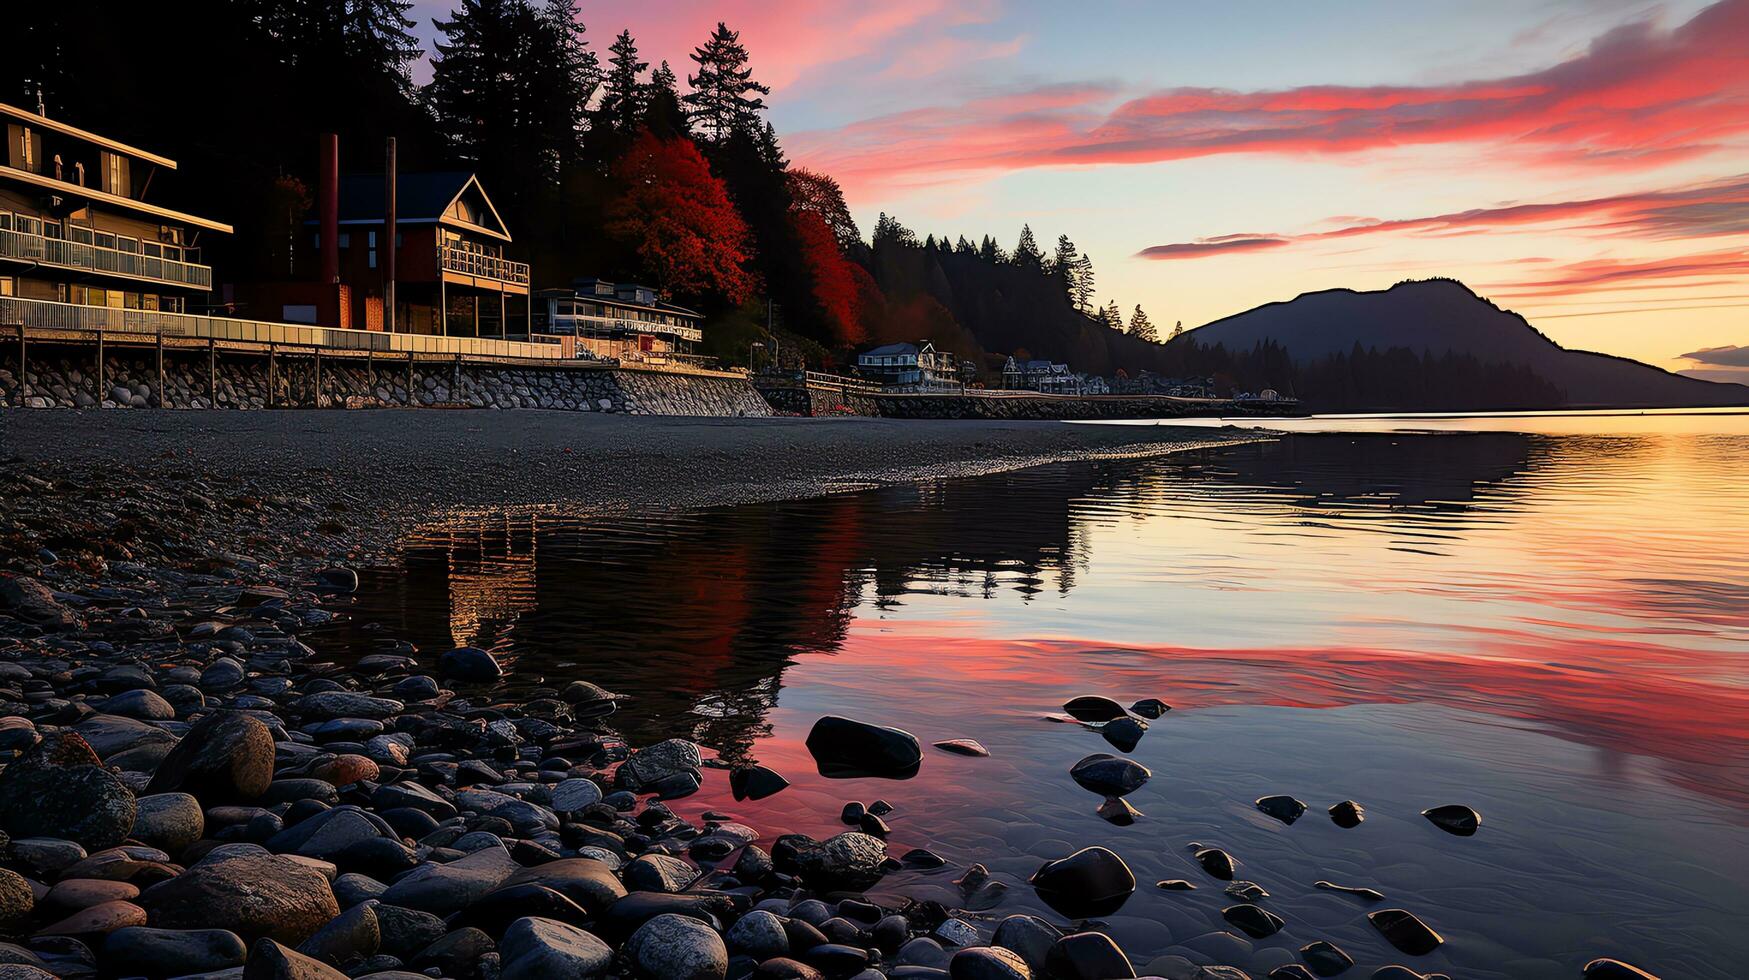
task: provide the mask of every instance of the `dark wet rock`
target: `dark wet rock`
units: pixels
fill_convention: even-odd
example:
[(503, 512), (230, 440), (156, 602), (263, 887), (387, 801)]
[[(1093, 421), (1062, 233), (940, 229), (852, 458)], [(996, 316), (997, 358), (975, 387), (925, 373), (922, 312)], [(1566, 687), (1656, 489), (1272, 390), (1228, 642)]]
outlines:
[(965, 738), (956, 738), (932, 743), (934, 747), (949, 753), (971, 757), (988, 757), (990, 752), (975, 739)]
[(318, 570), (314, 576), (315, 585), (321, 590), (334, 593), (349, 594), (357, 591), (359, 584), (359, 578), (356, 571), (347, 567), (334, 566)]
[(250, 949), (247, 962), (242, 972), (242, 980), (344, 980), (346, 974), (320, 961), (289, 949), (270, 939), (261, 939)]
[(448, 930), (443, 919), (430, 913), (379, 903), (374, 908), (379, 927), (380, 939), (380, 951), (406, 961), (441, 938)]
[(756, 980), (825, 980), (825, 974), (814, 967), (800, 961), (786, 957), (773, 957), (757, 964), (750, 976)]
[(729, 779), (732, 795), (736, 801), (750, 800), (757, 801), (774, 795), (790, 785), (787, 779), (773, 770), (761, 765), (752, 765), (731, 770)]
[(1656, 976), (1639, 968), (1611, 958), (1599, 958), (1589, 962), (1583, 967), (1582, 976), (1587, 980), (1659, 980)]
[(722, 939), (713, 928), (695, 919), (680, 915), (664, 914), (650, 919), (637, 929), (626, 942), (623, 951), (640, 975), (655, 980), (721, 980), (727, 973), (728, 954)]
[(1097, 753), (1083, 758), (1070, 769), (1071, 778), (1083, 788), (1098, 795), (1108, 797), (1122, 797), (1144, 786), (1151, 777), (1151, 771), (1136, 761), (1103, 753)]
[(419, 971), (435, 969), (444, 977), (473, 978), (482, 976), (479, 967), (483, 957), (489, 953), (495, 953), (496, 947), (491, 937), (480, 929), (465, 927), (448, 932), (414, 956), (408, 964)]
[(240, 662), (230, 657), (221, 657), (205, 668), (200, 674), (197, 685), (200, 690), (209, 693), (222, 693), (238, 687), (243, 683), (247, 675), (246, 670)]
[(381, 811), (406, 808), (421, 811), (438, 820), (444, 820), (456, 815), (456, 806), (417, 783), (382, 784), (371, 796), (371, 805)]
[(1169, 705), (1157, 698), (1145, 698), (1137, 701), (1131, 705), (1130, 711), (1136, 715), (1150, 719), (1156, 719), (1163, 716), (1166, 712), (1171, 710)]
[(784, 835), (773, 844), (772, 856), (778, 870), (796, 874), (817, 887), (830, 889), (866, 887), (879, 879), (886, 856), (886, 845), (880, 838), (860, 832), (846, 832), (823, 841), (815, 841), (802, 835)]
[(1020, 956), (1034, 974), (1043, 975), (1047, 968), (1047, 959), (1050, 950), (1062, 936), (1061, 931), (1046, 921), (1035, 916), (1017, 914), (1008, 916), (998, 924), (992, 937), (992, 945), (1004, 948)]
[(868, 812), (866, 806), (857, 800), (845, 803), (841, 810), (840, 818), (841, 822), (854, 826), (859, 825), (862, 819)]
[(242, 712), (226, 711), (212, 713), (196, 722), (164, 758), (146, 789), (148, 795), (179, 791), (194, 795), (205, 805), (255, 799), (266, 791), (274, 775), (275, 746), (271, 730), (261, 720)]
[(1121, 751), (1128, 752), (1134, 750), (1147, 728), (1146, 723), (1134, 718), (1124, 717), (1103, 725), (1100, 730), (1102, 737), (1109, 743)]
[(491, 653), (476, 647), (459, 647), (443, 653), (438, 660), (438, 670), (441, 677), (467, 683), (493, 683), (503, 676), (502, 667)]
[(103, 935), (121, 928), (147, 925), (146, 912), (128, 901), (112, 900), (78, 910), (37, 930), (36, 937), (53, 936), (75, 937), (98, 942)]
[[(735, 903), (731, 896), (716, 894), (674, 894), (643, 892), (632, 892), (615, 902), (596, 918), (593, 929), (615, 944), (622, 941), (644, 923), (660, 915), (678, 915), (717, 925), (733, 915)], [(792, 937), (792, 949), (798, 948)]]
[(729, 929), (725, 936), (730, 948), (759, 960), (786, 956), (790, 950), (787, 934), (780, 919), (773, 913), (763, 910), (754, 910), (743, 916)]
[(959, 947), (967, 947), (981, 944), (981, 936), (976, 926), (957, 917), (949, 917), (936, 926), (932, 933), (933, 937), (948, 945)]
[(829, 778), (871, 777), (909, 779), (917, 773), (922, 761), (921, 745), (916, 737), (902, 730), (874, 725), (837, 716), (824, 716), (815, 723), (806, 740), (806, 745), (815, 760), (820, 774)]
[(882, 818), (871, 813), (865, 813), (859, 822), (859, 829), (865, 834), (884, 839), (890, 835), (891, 828)]
[(30, 753), (0, 774), (0, 830), (14, 837), (50, 837), (73, 841), (92, 851), (119, 844), (131, 834), (136, 814), (136, 799), (126, 783), (114, 773), (98, 765), (57, 766), (49, 764), (29, 765)]
[(35, 894), (28, 880), (11, 870), (0, 869), (0, 936), (14, 936), (27, 931), (35, 905)]
[(154, 977), (166, 977), (222, 970), (243, 965), (249, 949), (237, 934), (223, 929), (201, 929), (175, 930), (135, 926), (119, 929), (108, 934), (102, 945), (104, 956), (116, 964), (126, 964), (127, 971)]
[(1103, 723), (1126, 717), (1126, 712), (1119, 703), (1107, 697), (1092, 695), (1084, 695), (1072, 699), (1063, 705), (1063, 710), (1078, 721), (1093, 723)]
[(670, 739), (654, 744), (636, 752), (616, 770), (616, 784), (635, 791), (658, 792), (657, 784), (678, 777), (689, 779), (694, 786), (699, 782), (698, 771), (701, 761), (701, 754), (696, 743), (683, 739)]
[(403, 703), (395, 700), (339, 690), (307, 694), (293, 705), (297, 712), (309, 718), (326, 719), (354, 717), (372, 719), (383, 719), (401, 713), (405, 707)]
[(1278, 932), (1286, 924), (1280, 917), (1254, 904), (1244, 903), (1222, 909), (1222, 916), (1230, 924), (1240, 929), (1253, 938), (1264, 938)]
[(940, 867), (946, 864), (945, 859), (925, 848), (913, 848), (905, 853), (901, 859), (905, 865), (924, 869)]
[(628, 889), (634, 890), (676, 893), (684, 890), (700, 875), (698, 868), (679, 858), (663, 854), (647, 853), (632, 860), (622, 870), (622, 878)]
[(1116, 980), (1136, 977), (1134, 969), (1128, 958), (1110, 937), (1102, 933), (1088, 931), (1065, 936), (1054, 944), (1047, 955), (1046, 964), (1050, 975), (1061, 980)]
[(393, 882), (383, 896), (384, 903), (440, 914), (449, 914), (460, 910), (504, 884), (519, 868), (504, 847), (498, 845), (483, 849), (446, 864), (429, 863), (418, 866)]
[(407, 677), (395, 683), (390, 692), (394, 698), (407, 702), (420, 702), (435, 699), (440, 695), (441, 689), (436, 679), (428, 675), (420, 674)]
[(830, 977), (850, 977), (866, 967), (869, 961), (869, 954), (865, 949), (844, 943), (827, 943), (814, 946), (803, 955), (803, 961)]
[(591, 918), (587, 911), (568, 897), (549, 887), (534, 883), (522, 883), (503, 887), (485, 895), (474, 901), (463, 911), (450, 918), (449, 923), (452, 928), (472, 926), (490, 935), (499, 935), (516, 919), (526, 916), (536, 916), (578, 926), (584, 925)]
[(1467, 806), (1458, 804), (1451, 804), (1433, 808), (1423, 811), (1422, 815), (1439, 828), (1457, 836), (1472, 836), (1477, 832), (1481, 823), (1480, 813)]
[(1399, 965), (1388, 965), (1375, 970), (1370, 976), (1372, 980), (1452, 980), (1444, 974), (1423, 974), (1410, 968)]
[(927, 937), (916, 937), (903, 944), (895, 957), (895, 962), (901, 966), (921, 967), (945, 970), (949, 962), (949, 956), (938, 941)]
[(876, 799), (869, 804), (866, 811), (882, 818), (895, 812), (895, 807), (887, 801), (883, 799)]
[(1194, 890), (1198, 887), (1193, 883), (1184, 879), (1166, 879), (1156, 882), (1156, 887), (1163, 890), (1174, 891), (1183, 891)]
[(1206, 873), (1217, 879), (1229, 881), (1234, 879), (1238, 862), (1227, 852), (1220, 848), (1212, 847), (1202, 847), (1193, 852), (1193, 857)]
[(499, 944), (501, 959), (501, 980), (546, 980), (550, 978), (591, 978), (607, 973), (613, 957), (613, 950), (595, 935), (569, 924), (540, 917), (525, 917), (516, 920), (506, 929)]
[(340, 906), (344, 909), (372, 899), (380, 900), (387, 887), (383, 882), (360, 873), (351, 872), (338, 875), (332, 884), (332, 889)]
[(79, 615), (56, 597), (55, 593), (37, 579), (24, 576), (0, 576), (0, 611), (49, 631), (54, 631), (74, 628), (80, 625)]
[(961, 949), (949, 960), (949, 975), (955, 980), (1030, 980), (1033, 972), (1024, 959), (1016, 953), (998, 946)]
[(1317, 888), (1349, 894), (1370, 902), (1382, 901), (1385, 897), (1383, 893), (1371, 888), (1356, 886), (1344, 886), (1321, 879), (1313, 884)]
[(328, 880), (323, 874), (296, 860), (259, 851), (232, 851), (227, 848), (208, 855), (179, 875), (145, 889), (137, 900), (155, 927), (180, 929), (220, 928), (230, 930), (249, 940), (264, 936), (295, 944), (307, 938), (340, 911)]
[(1257, 810), (1290, 826), (1303, 815), (1307, 808), (1306, 804), (1294, 797), (1283, 795), (1262, 797), (1254, 802)]
[(1111, 914), (1123, 905), (1135, 889), (1136, 881), (1130, 869), (1117, 854), (1103, 847), (1089, 847), (1063, 858), (1046, 862), (1029, 879), (1042, 900), (1053, 909), (1070, 918), (1085, 918)]
[(148, 721), (173, 720), (176, 716), (176, 709), (156, 692), (144, 689), (134, 689), (117, 694), (103, 701), (97, 708), (104, 713)]
[(204, 812), (199, 801), (188, 793), (172, 792), (143, 796), (137, 799), (135, 822), (130, 835), (135, 839), (175, 855), (201, 837), (205, 829)]
[(783, 920), (783, 926), (791, 951), (797, 955), (803, 954), (817, 946), (829, 943), (830, 939), (818, 928), (799, 915)]
[(1413, 914), (1403, 909), (1386, 909), (1368, 913), (1368, 920), (1390, 943), (1400, 951), (1409, 955), (1424, 955), (1431, 952), (1444, 942), (1443, 938)]
[(1355, 962), (1345, 951), (1328, 941), (1318, 940), (1301, 947), (1299, 953), (1309, 969), (1319, 977), (1332, 977), (1340, 974), (1352, 967)]
[(1268, 891), (1254, 881), (1235, 881), (1228, 884), (1223, 890), (1228, 895), (1245, 902), (1254, 902), (1269, 897)]
[(1096, 812), (1102, 818), (1116, 826), (1131, 826), (1143, 814), (1122, 798), (1116, 797), (1108, 797), (1098, 808)]
[(375, 913), (375, 903), (365, 903), (350, 908), (325, 924), (297, 947), (297, 952), (336, 966), (344, 966), (376, 954), (381, 944), (381, 929)]
[(1345, 829), (1351, 829), (1360, 825), (1365, 820), (1365, 808), (1360, 804), (1351, 800), (1346, 800), (1333, 805), (1329, 809), (1331, 820), (1339, 827)]

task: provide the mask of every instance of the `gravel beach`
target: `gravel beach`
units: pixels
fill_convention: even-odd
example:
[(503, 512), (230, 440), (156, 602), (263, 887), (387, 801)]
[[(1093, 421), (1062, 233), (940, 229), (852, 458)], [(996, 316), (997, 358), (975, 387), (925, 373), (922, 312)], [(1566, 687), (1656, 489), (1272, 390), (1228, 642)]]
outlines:
[[(374, 651), (342, 668), (322, 655), (320, 629), (348, 612), (360, 563), (380, 557), (403, 529), (453, 510), (696, 505), (809, 495), (882, 483), (985, 473), (1058, 461), (1137, 456), (1256, 438), (1255, 433), (1028, 423), (612, 418), (536, 412), (7, 412), (0, 521), (0, 976), (445, 979), (480, 980), (545, 977), (993, 978), (1134, 976), (1110, 938), (1072, 925), (1122, 902), (1137, 884), (1119, 857), (1100, 847), (1066, 853), (1040, 867), (1033, 884), (1072, 927), (1021, 914), (997, 920), (927, 901), (870, 898), (868, 890), (895, 871), (954, 870), (973, 908), (984, 868), (947, 869), (927, 848), (888, 853), (882, 803), (845, 815), (846, 831), (821, 841), (709, 812), (689, 822), (664, 805), (725, 777), (738, 801), (782, 792), (788, 780), (758, 765), (731, 770), (683, 738), (632, 747), (613, 730), (613, 677), (580, 677), (512, 694), (492, 653), (472, 648), (422, 650), (382, 629)], [(906, 732), (827, 716), (807, 741), (822, 770), (903, 772), (918, 765), (923, 748)], [(1166, 958), (1152, 972), (1192, 980), (1245, 974)]]

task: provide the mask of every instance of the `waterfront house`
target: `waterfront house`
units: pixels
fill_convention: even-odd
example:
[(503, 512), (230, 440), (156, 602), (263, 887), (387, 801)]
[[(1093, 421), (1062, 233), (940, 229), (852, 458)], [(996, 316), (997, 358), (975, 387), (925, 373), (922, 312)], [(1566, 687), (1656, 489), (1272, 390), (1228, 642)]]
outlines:
[[(214, 283), (212, 269), (201, 262), (200, 239), (203, 234), (232, 232), (230, 225), (147, 203), (147, 193), (161, 173), (177, 169), (173, 160), (29, 111), (0, 103), (7, 144), (0, 161), (0, 307), (9, 300), (178, 313), (202, 302)], [(0, 310), (0, 320), (47, 326), (78, 322), (73, 310), (57, 316), (55, 307), (33, 306), (31, 317)]]
[(1081, 377), (1072, 372), (1068, 364), (1044, 359), (1018, 360), (1010, 355), (1005, 361), (1003, 369), (1004, 387), (1013, 390), (1024, 390), (1054, 394), (1083, 394)]
[(902, 342), (875, 347), (858, 355), (856, 365), (859, 374), (886, 387), (922, 391), (956, 390), (960, 387), (958, 359), (951, 352), (938, 352), (929, 341), (916, 344)]
[(655, 364), (703, 360), (692, 353), (702, 338), (700, 313), (662, 300), (651, 287), (584, 277), (573, 280), (573, 288), (540, 290), (534, 296), (533, 328), (535, 335), (572, 337), (579, 355)]

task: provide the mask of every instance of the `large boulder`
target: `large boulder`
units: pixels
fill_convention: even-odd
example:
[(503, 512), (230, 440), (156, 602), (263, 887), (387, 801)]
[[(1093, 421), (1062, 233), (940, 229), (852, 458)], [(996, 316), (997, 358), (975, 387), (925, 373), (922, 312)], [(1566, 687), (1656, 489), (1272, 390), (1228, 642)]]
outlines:
[(639, 975), (654, 980), (722, 980), (728, 970), (728, 953), (721, 936), (709, 925), (696, 919), (674, 914), (662, 914), (651, 918), (636, 930), (625, 943), (624, 951)]
[(242, 980), (347, 980), (346, 974), (318, 960), (296, 952), (268, 939), (261, 939), (251, 950), (242, 974)]
[(502, 667), (490, 652), (475, 647), (458, 647), (439, 656), (438, 667), (440, 675), (447, 678), (468, 683), (493, 683), (503, 675)]
[(208, 804), (254, 799), (264, 794), (274, 775), (275, 743), (270, 729), (260, 720), (243, 712), (225, 711), (206, 715), (190, 729), (162, 761), (147, 788), (149, 795), (179, 791), (194, 795)]
[(0, 772), (0, 830), (14, 838), (53, 838), (75, 842), (90, 852), (114, 846), (127, 839), (132, 830), (136, 814), (135, 795), (121, 778), (98, 763), (94, 749), (78, 734), (64, 732), (46, 737)]
[(797, 874), (814, 887), (826, 890), (859, 890), (867, 888), (880, 878), (886, 855), (886, 843), (875, 836), (858, 832), (845, 832), (822, 842), (802, 835), (788, 835), (781, 837), (773, 844), (772, 857), (780, 871)]
[(1063, 858), (1047, 862), (1036, 871), (1030, 880), (1041, 899), (1052, 908), (1069, 918), (1078, 919), (1110, 915), (1123, 905), (1135, 890), (1136, 880), (1133, 873), (1118, 855), (1106, 848), (1096, 846), (1083, 849)]
[(499, 946), (502, 980), (543, 980), (547, 978), (589, 978), (606, 974), (613, 957), (613, 950), (598, 937), (577, 927), (546, 918), (524, 917), (513, 922), (505, 931)]
[(145, 889), (136, 901), (146, 911), (152, 927), (179, 929), (216, 928), (230, 930), (249, 940), (265, 937), (296, 945), (341, 912), (327, 877), (304, 862), (240, 844), (215, 850), (179, 875)]
[(894, 728), (884, 727), (837, 716), (824, 716), (816, 722), (806, 740), (806, 745), (815, 760), (820, 774), (829, 778), (877, 777), (907, 780), (916, 775), (921, 765), (922, 755), (920, 742), (913, 734)]
[(244, 965), (248, 950), (242, 939), (234, 933), (220, 929), (167, 930), (143, 926), (131, 926), (108, 933), (103, 945), (104, 958), (124, 971), (152, 977), (166, 977), (223, 970)]

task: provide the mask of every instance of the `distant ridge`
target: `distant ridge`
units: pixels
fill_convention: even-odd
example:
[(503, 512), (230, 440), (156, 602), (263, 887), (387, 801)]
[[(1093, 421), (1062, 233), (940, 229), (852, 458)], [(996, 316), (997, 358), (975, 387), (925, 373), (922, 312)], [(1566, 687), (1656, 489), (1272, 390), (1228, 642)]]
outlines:
[(1565, 393), (1565, 407), (1689, 407), (1749, 405), (1749, 386), (1688, 378), (1625, 357), (1563, 348), (1534, 328), (1523, 316), (1495, 305), (1455, 279), (1433, 279), (1402, 282), (1382, 291), (1362, 291), (1340, 288), (1303, 294), (1292, 300), (1271, 303), (1185, 331), (1182, 340), (1241, 352), (1269, 340), (1283, 347), (1296, 364), (1304, 365), (1353, 350), (1403, 348), (1416, 352), (1468, 354), (1485, 363), (1507, 364), (1528, 369)]

